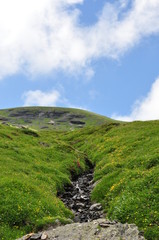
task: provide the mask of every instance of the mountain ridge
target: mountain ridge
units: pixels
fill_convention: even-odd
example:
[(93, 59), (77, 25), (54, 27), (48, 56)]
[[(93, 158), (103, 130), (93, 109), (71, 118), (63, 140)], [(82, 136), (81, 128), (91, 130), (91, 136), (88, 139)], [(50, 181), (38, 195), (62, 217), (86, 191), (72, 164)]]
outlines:
[(9, 123), (16, 126), (25, 126), (33, 128), (39, 130), (47, 129), (49, 130), (53, 129), (54, 130), (72, 130), (78, 128), (82, 128), (86, 126), (93, 126), (100, 125), (105, 123), (116, 122), (116, 121), (107, 117), (91, 112), (85, 110), (72, 108), (52, 107), (21, 107), (19, 108), (12, 108), (0, 110), (0, 120), (3, 124), (8, 123)]

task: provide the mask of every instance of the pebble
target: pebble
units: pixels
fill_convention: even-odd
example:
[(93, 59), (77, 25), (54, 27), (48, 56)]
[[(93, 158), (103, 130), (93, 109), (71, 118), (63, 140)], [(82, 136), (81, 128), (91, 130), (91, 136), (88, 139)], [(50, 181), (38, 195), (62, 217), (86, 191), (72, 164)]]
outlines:
[(31, 240), (37, 240), (41, 239), (42, 233), (36, 233), (38, 234), (34, 234), (28, 239)]
[(48, 238), (48, 234), (44, 232), (43, 231), (41, 238), (42, 240), (46, 240)]

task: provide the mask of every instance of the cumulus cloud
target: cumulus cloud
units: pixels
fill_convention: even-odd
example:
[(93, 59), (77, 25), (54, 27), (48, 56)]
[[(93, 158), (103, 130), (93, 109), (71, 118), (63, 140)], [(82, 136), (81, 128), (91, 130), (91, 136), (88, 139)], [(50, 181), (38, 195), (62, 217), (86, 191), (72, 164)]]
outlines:
[[(4, 0), (0, 0), (0, 78), (20, 72), (25, 72), (32, 74), (49, 73), (58, 69), (70, 72), (79, 72), (76, 70), (84, 69), (84, 72), (90, 68), (91, 61), (100, 57), (117, 58), (140, 41), (143, 37), (159, 33), (159, 0), (122, 0), (111, 3), (106, 2), (103, 9), (99, 15), (97, 22), (93, 25), (88, 27), (84, 26), (80, 23), (80, 17), (81, 13), (78, 8), (78, 4), (83, 4), (85, 0)], [(127, 9), (127, 5), (131, 2), (131, 8)]]
[(56, 103), (59, 101), (60, 97), (60, 93), (58, 91), (54, 90), (47, 92), (43, 92), (39, 90), (34, 90), (36, 91), (29, 91), (24, 93), (22, 98), (24, 99), (24, 106), (56, 106)]
[(150, 91), (146, 97), (143, 100), (139, 101), (141, 100), (136, 101), (136, 102), (130, 115), (126, 116), (113, 115), (112, 118), (124, 121), (143, 120), (154, 120), (159, 119), (159, 77), (153, 84)]

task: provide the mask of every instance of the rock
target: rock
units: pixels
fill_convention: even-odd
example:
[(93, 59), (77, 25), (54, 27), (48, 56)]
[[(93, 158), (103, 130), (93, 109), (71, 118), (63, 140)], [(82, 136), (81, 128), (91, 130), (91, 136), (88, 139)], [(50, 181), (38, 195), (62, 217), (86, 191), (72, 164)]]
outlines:
[(4, 121), (4, 122), (9, 120), (9, 119), (3, 116), (0, 116), (0, 121)]
[(106, 226), (107, 228), (107, 225), (110, 225), (108, 226), (116, 224), (118, 222), (114, 221), (104, 220), (106, 221), (102, 222), (99, 224), (101, 227), (105, 227)]
[(48, 129), (48, 127), (47, 126), (43, 126), (39, 129)]
[(101, 227), (105, 228), (110, 227), (110, 224), (106, 223), (102, 223), (98, 225), (102, 226)]
[(85, 122), (78, 120), (71, 120), (70, 123), (73, 124), (81, 125), (85, 125)]
[[(82, 223), (78, 223), (68, 224), (64, 226), (57, 227), (56, 229), (51, 229), (45, 232), (48, 234), (48, 240), (80, 240), (82, 239), (87, 240), (85, 239), (92, 240), (121, 240), (119, 239), (128, 240), (145, 240), (145, 238), (144, 237), (139, 235), (139, 233), (138, 229), (134, 224), (134, 226), (127, 224), (116, 223), (105, 219), (98, 219), (91, 222)], [(101, 227), (101, 224), (105, 224), (103, 223), (110, 225), (107, 227)]]
[(56, 123), (52, 120), (47, 123), (53, 125)]
[(98, 185), (101, 180), (97, 180), (99, 181), (94, 182), (92, 186), (92, 188), (95, 188), (97, 185), (97, 183)]
[(91, 205), (90, 210), (94, 210), (98, 211), (102, 209), (102, 207), (100, 203), (96, 203), (96, 204)]
[(43, 240), (49, 239), (48, 238), (48, 234), (45, 232), (43, 232), (41, 238)]
[(0, 123), (7, 126), (9, 126), (9, 124), (8, 123), (3, 121), (3, 122)]
[(35, 233), (31, 233), (26, 235), (22, 238), (25, 240), (31, 239), (29, 238)]
[(41, 239), (42, 233), (36, 233), (38, 234), (33, 234), (30, 238), (29, 240), (37, 240)]
[[(82, 239), (87, 240), (85, 239), (92, 240), (121, 240), (119, 239), (128, 240), (145, 240), (144, 236), (140, 236), (139, 231), (136, 225), (128, 224), (123, 224), (112, 221), (114, 222), (104, 219), (98, 219), (91, 222), (82, 223), (78, 223), (68, 224), (64, 226), (57, 227), (56, 229), (52, 228), (45, 232), (45, 236), (47, 236), (48, 237), (43, 239), (54, 240), (80, 240)], [(103, 225), (104, 223), (107, 224), (107, 228)], [(20, 239), (18, 240), (22, 240), (24, 239)]]
[(77, 203), (76, 206), (83, 207), (85, 207), (85, 204), (81, 203)]
[(81, 199), (86, 201), (89, 200), (89, 199), (90, 198), (85, 195), (81, 195)]
[(58, 218), (57, 220), (56, 218), (55, 222), (58, 227), (60, 224), (61, 224)]

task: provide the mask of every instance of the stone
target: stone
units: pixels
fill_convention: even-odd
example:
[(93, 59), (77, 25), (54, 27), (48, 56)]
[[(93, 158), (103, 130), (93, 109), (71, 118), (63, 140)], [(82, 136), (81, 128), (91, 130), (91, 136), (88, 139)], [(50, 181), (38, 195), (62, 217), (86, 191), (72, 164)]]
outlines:
[(78, 120), (71, 120), (70, 123), (73, 124), (81, 125), (85, 125), (85, 122)]
[(48, 234), (45, 232), (43, 232), (41, 238), (43, 240), (49, 239), (48, 238)]
[(30, 240), (37, 240), (41, 239), (42, 233), (36, 233), (38, 234), (33, 234), (30, 238)]
[(85, 204), (83, 203), (77, 203), (76, 206), (83, 207), (85, 207)]
[[(143, 237), (141, 238), (138, 233), (139, 232), (136, 226), (132, 228), (132, 226), (128, 225), (128, 229), (129, 231), (127, 233), (127, 228), (126, 224), (117, 223), (115, 224), (108, 224), (112, 222), (111, 221), (104, 219), (98, 219), (91, 222), (82, 223), (78, 223), (68, 224), (64, 226), (57, 227), (56, 229), (47, 231), (48, 236), (48, 240), (77, 240), (85, 239), (92, 240), (117, 240), (121, 239), (130, 240), (145, 240)], [(110, 225), (107, 228), (99, 226), (103, 223)]]
[(94, 210), (98, 211), (102, 209), (102, 207), (100, 203), (96, 203), (96, 204), (91, 205), (90, 210)]
[(92, 188), (94, 188), (98, 185), (101, 180), (97, 180), (99, 181), (94, 182), (92, 186)]
[(56, 219), (55, 222), (56, 225), (59, 226), (61, 224), (59, 219)]
[(48, 124), (53, 125), (56, 123), (52, 120), (48, 122)]
[(26, 240), (30, 239), (30, 237), (35, 233), (31, 233), (27, 234), (25, 237), (24, 235), (24, 240)]

